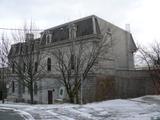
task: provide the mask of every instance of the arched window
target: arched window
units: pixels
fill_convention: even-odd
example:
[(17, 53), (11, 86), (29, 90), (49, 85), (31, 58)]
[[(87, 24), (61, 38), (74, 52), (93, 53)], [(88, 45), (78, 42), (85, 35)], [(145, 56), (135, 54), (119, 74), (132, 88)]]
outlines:
[(47, 61), (47, 70), (50, 71), (51, 71), (51, 58), (48, 58)]

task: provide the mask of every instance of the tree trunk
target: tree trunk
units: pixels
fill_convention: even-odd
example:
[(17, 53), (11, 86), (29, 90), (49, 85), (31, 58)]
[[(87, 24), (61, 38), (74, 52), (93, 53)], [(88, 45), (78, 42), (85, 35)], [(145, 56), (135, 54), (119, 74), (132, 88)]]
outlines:
[(70, 103), (74, 103), (74, 97), (72, 93), (68, 93)]
[(30, 96), (31, 104), (34, 104), (34, 100), (33, 89), (33, 83), (32, 81), (29, 87), (30, 87), (30, 91), (29, 89), (30, 93)]
[(31, 104), (34, 104), (34, 100), (33, 91), (32, 92), (31, 90), (30, 95)]

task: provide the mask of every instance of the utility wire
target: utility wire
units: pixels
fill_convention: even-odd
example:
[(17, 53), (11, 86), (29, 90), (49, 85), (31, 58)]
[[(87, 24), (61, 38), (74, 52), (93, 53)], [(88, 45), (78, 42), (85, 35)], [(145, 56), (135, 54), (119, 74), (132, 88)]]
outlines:
[[(19, 29), (13, 28), (0, 28), (0, 30), (13, 30), (24, 31), (24, 29), (21, 29), (17, 28)], [(43, 31), (45, 29), (32, 29), (32, 31)]]

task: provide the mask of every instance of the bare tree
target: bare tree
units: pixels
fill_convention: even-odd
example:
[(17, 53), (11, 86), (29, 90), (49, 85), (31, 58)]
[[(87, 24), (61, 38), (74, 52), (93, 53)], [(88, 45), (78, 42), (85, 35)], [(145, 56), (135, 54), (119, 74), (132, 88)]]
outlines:
[(37, 81), (41, 79), (44, 77), (44, 73), (45, 71), (43, 61), (42, 63), (44, 56), (43, 58), (40, 54), (39, 45), (38, 45), (40, 40), (38, 39), (34, 39), (34, 36), (35, 32), (33, 31), (33, 27), (34, 26), (30, 25), (28, 30), (25, 26), (23, 31), (18, 31), (18, 33), (16, 34), (12, 34), (14, 41), (19, 41), (19, 42), (11, 46), (10, 53), (9, 51), (8, 57), (8, 61), (9, 65), (12, 69), (12, 71), (11, 78), (15, 78), (13, 79), (18, 83), (19, 93), (19, 98), (21, 98), (22, 93), (25, 89), (25, 87), (28, 88), (28, 91), (30, 95), (30, 103), (33, 104), (34, 102), (34, 92), (36, 95), (37, 89), (38, 91)]
[(8, 56), (11, 43), (8, 38), (6, 34), (5, 36), (4, 32), (2, 35), (1, 33), (1, 38), (0, 51), (0, 55), (1, 61), (0, 62), (0, 66), (7, 66), (8, 64)]
[(160, 94), (160, 43), (156, 41), (150, 48), (139, 47), (139, 50), (140, 54), (139, 58), (146, 63), (149, 73), (153, 81), (156, 93), (159, 94)]
[(56, 48), (52, 53), (53, 57), (55, 58), (55, 62), (54, 64), (56, 72), (58, 72), (59, 75), (60, 73), (61, 78), (60, 82), (63, 84), (66, 89), (69, 99), (71, 103), (79, 103), (79, 95), (82, 82), (84, 82), (89, 75), (89, 74), (94, 72), (94, 69), (99, 59), (102, 58), (103, 55), (108, 53), (109, 49), (111, 46), (111, 34), (109, 33), (107, 33), (99, 39), (91, 41), (92, 42), (84, 41), (77, 41), (73, 40), (68, 47)]
[(2, 96), (2, 100), (3, 104), (5, 102), (4, 99), (6, 98), (7, 92), (6, 84), (8, 83), (8, 79), (9, 77), (8, 75), (9, 71), (7, 65), (8, 67), (8, 61), (7, 57), (9, 52), (10, 43), (9, 40), (4, 33), (1, 35), (0, 46), (0, 66), (1, 70), (0, 68), (1, 74), (0, 73), (1, 77), (1, 88), (2, 94), (1, 92)]

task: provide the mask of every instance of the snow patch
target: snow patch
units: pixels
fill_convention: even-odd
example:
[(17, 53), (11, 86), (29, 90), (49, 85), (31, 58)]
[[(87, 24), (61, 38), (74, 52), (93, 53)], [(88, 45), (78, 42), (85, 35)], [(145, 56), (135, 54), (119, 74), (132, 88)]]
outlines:
[(19, 114), (27, 120), (41, 119), (44, 120), (153, 120), (151, 119), (158, 116), (160, 119), (160, 96), (145, 96), (140, 98), (132, 99), (128, 99), (124, 100), (120, 99), (105, 101), (101, 102), (97, 102), (84, 105), (64, 104), (44, 105), (36, 105), (18, 104), (0, 104), (0, 110), (7, 109), (13, 109)]
[(15, 110), (14, 108), (15, 113), (16, 112), (22, 117), (26, 120), (35, 120), (30, 114), (26, 112), (21, 110), (22, 111), (18, 110)]

